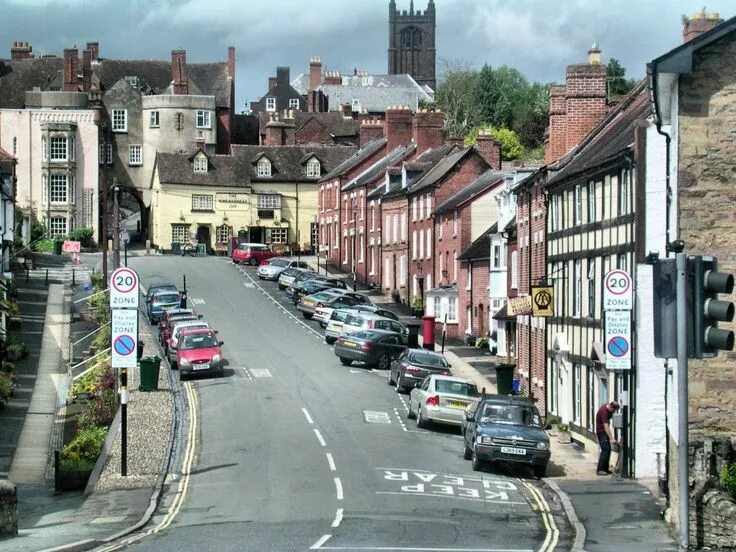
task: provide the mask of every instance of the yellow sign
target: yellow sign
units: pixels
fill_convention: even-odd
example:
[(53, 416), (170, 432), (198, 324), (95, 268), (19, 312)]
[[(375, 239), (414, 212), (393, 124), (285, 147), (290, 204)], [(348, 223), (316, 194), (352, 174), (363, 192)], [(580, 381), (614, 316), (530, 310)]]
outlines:
[(553, 294), (553, 288), (550, 286), (532, 286), (531, 295), (532, 293), (532, 315), (539, 317), (550, 317), (554, 315)]
[(509, 298), (507, 305), (507, 313), (512, 316), (521, 315), (527, 315), (531, 313), (532, 309), (531, 297), (527, 296), (518, 296), (520, 297)]

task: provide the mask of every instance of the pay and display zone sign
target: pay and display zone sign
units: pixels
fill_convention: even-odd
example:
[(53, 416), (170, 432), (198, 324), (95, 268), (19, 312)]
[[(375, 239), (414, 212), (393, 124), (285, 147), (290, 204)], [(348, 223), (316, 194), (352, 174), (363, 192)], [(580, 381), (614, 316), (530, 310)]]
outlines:
[(613, 371), (620, 370), (629, 370), (631, 367), (631, 311), (605, 311), (605, 337), (606, 359), (606, 368)]
[(136, 368), (137, 362), (138, 309), (112, 309), (111, 331), (112, 337), (112, 364), (113, 368)]

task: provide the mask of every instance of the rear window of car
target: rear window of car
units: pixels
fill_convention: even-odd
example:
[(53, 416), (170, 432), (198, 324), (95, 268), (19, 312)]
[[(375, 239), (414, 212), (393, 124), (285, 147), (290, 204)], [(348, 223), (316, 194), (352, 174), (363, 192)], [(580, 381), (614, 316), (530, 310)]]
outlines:
[(162, 294), (158, 294), (153, 297), (153, 304), (167, 304), (174, 303), (179, 301), (179, 295), (176, 293), (166, 293)]
[(437, 379), (439, 380), (435, 380), (435, 388), (437, 392), (449, 393), (459, 395), (474, 397), (478, 396), (478, 391), (476, 386), (469, 383)]
[(445, 368), (449, 366), (446, 361), (443, 357), (437, 355), (427, 354), (419, 352), (415, 352), (410, 354), (409, 361), (415, 363), (428, 366)]
[(371, 332), (365, 331), (359, 331), (350, 335), (350, 338), (363, 339), (371, 339), (372, 335)]
[(289, 261), (285, 259), (274, 259), (270, 261), (270, 266), (282, 267), (286, 267), (289, 266), (290, 261)]
[(362, 326), (364, 320), (363, 318), (359, 316), (350, 315), (345, 319), (344, 323), (347, 325), (358, 327)]
[(332, 320), (339, 321), (344, 321), (349, 315), (349, 313), (345, 311), (339, 310), (334, 310), (331, 315), (330, 319)]

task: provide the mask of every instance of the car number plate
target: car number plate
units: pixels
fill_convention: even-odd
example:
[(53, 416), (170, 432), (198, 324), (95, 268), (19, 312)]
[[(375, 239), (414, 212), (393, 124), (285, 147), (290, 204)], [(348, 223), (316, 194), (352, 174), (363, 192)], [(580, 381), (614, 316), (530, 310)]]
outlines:
[(449, 401), (450, 406), (461, 408), (465, 409), (468, 405), (468, 403), (457, 401)]
[(346, 341), (342, 344), (347, 347), (356, 347), (356, 343), (350, 341)]
[(501, 447), (501, 452), (505, 454), (520, 455), (526, 455), (526, 449), (522, 448), (505, 447)]
[(193, 370), (197, 371), (198, 370), (205, 370), (209, 369), (210, 365), (208, 364), (196, 364), (194, 365), (193, 366)]

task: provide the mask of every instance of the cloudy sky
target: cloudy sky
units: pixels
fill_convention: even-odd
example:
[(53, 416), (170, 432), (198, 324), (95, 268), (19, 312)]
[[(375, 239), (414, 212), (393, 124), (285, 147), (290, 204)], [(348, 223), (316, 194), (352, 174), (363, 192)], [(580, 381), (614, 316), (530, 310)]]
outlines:
[[(82, 49), (87, 41), (99, 41), (101, 57), (137, 59), (170, 59), (170, 49), (185, 48), (189, 62), (227, 60), (227, 46), (236, 46), (236, 111), (265, 93), (268, 78), (279, 64), (290, 66), (292, 78), (308, 69), (309, 56), (320, 55), (326, 69), (352, 73), (355, 68), (378, 74), (387, 72), (388, 0), (0, 0), (0, 57), (8, 57), (12, 41), (29, 41), (36, 54), (48, 53), (62, 55), (63, 48), (76, 44)], [(478, 68), (484, 64), (515, 66), (531, 80), (546, 82), (561, 81), (567, 64), (584, 61), (588, 46), (598, 41), (605, 59), (618, 58), (633, 78), (645, 75), (645, 63), (681, 43), (681, 16), (703, 10), (702, 0), (437, 0), (437, 47), (439, 59), (460, 60)], [(709, 0), (706, 10), (727, 19), (736, 15), (734, 0)], [(428, 0), (415, 0), (415, 8), (425, 10)], [(399, 9), (408, 9), (410, 0), (396, 0)]]

